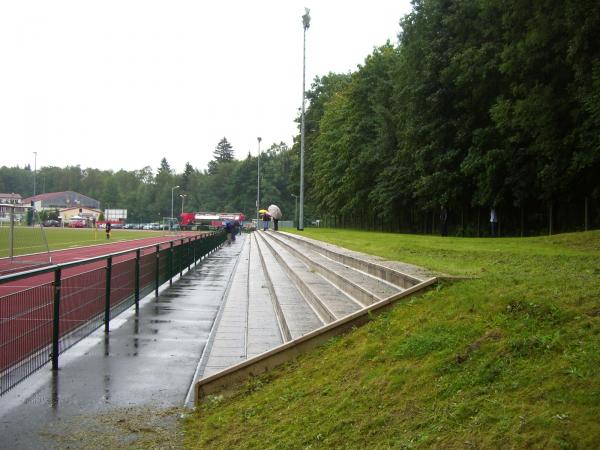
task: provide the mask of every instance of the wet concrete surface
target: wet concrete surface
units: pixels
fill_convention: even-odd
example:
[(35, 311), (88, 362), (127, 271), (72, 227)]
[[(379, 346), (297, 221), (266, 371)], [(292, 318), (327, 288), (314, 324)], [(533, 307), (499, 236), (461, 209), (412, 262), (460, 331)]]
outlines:
[[(111, 332), (106, 334), (100, 329), (61, 355), (58, 372), (51, 372), (49, 364), (0, 398), (0, 449), (45, 449), (64, 448), (64, 435), (75, 432), (79, 418), (93, 414), (122, 413), (123, 408), (166, 408), (183, 405), (233, 271), (243, 240), (239, 240), (237, 244), (221, 249), (210, 256), (170, 287), (162, 290), (158, 298), (148, 297), (141, 302), (138, 314), (131, 308), (111, 321)], [(66, 448), (87, 448), (84, 441)]]

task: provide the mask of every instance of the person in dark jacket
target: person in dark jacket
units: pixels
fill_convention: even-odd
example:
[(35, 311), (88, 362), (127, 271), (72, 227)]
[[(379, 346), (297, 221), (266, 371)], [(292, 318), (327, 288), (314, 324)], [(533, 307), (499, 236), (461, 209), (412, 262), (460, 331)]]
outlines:
[(448, 236), (448, 227), (447, 223), (448, 219), (448, 212), (445, 206), (446, 205), (442, 205), (440, 213), (440, 232), (441, 236)]
[(225, 228), (227, 239), (227, 245), (231, 245), (232, 239), (232, 235), (233, 227), (231, 222), (230, 221), (226, 221), (225, 224)]
[(240, 228), (240, 222), (237, 220), (236, 219), (233, 223), (232, 228), (232, 241), (236, 242), (235, 241), (236, 239), (236, 235), (239, 234)]
[(110, 222), (108, 222), (107, 221), (105, 230), (106, 232), (106, 238), (107, 240), (110, 239), (110, 235), (112, 226)]

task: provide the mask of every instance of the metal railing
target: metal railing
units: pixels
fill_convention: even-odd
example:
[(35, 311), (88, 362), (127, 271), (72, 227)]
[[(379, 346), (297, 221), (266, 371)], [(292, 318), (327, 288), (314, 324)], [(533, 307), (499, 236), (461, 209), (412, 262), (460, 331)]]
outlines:
[(73, 262), (65, 263), (0, 277), (0, 288), (16, 281), (23, 281), (24, 287), (0, 297), (0, 396), (50, 361), (54, 370), (58, 369), (60, 354), (73, 345), (103, 325), (106, 333), (110, 328), (110, 319), (133, 305), (139, 310), (139, 300), (154, 291), (156, 296), (161, 285), (188, 270), (201, 259), (222, 245), (226, 238), (223, 233), (180, 238), (163, 243)]

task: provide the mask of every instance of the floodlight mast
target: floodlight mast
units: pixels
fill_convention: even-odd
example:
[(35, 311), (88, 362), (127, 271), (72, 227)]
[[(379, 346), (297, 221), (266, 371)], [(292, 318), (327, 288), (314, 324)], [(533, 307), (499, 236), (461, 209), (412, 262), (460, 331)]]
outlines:
[(173, 209), (174, 199), (173, 198), (174, 190), (179, 188), (180, 186), (178, 185), (171, 188), (171, 216), (169, 222), (169, 230), (172, 230), (172, 222), (174, 211), (173, 213)]
[(184, 212), (184, 201), (186, 196), (187, 198), (187, 194), (181, 194), (178, 196), (180, 196), (182, 200), (181, 201), (181, 214), (185, 213)]
[(33, 151), (34, 157), (34, 167), (33, 186), (33, 196), (35, 197), (37, 192), (36, 191), (36, 184), (37, 166), (37, 151), (35, 151), (34, 153)]
[(301, 232), (304, 228), (304, 160), (305, 138), (305, 77), (306, 55), (306, 32), (310, 26), (310, 20), (309, 9), (305, 7), (305, 13), (302, 17), (303, 25), (303, 71), (302, 94), (301, 121), (301, 142), (300, 175), (300, 203), (298, 228)]
[(257, 171), (257, 198), (256, 202), (257, 218), (257, 228), (258, 226), (259, 217), (260, 203), (260, 144), (262, 140), (262, 138), (261, 137), (257, 137), (258, 144)]

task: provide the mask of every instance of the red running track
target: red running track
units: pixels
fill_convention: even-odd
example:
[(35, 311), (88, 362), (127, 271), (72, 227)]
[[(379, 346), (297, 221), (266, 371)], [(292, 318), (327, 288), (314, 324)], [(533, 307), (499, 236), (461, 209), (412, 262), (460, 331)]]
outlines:
[[(163, 236), (89, 246), (55, 251), (51, 252), (52, 260), (53, 264), (58, 264), (81, 260), (123, 251), (128, 250), (134, 250), (141, 247), (166, 243), (178, 239), (187, 238), (197, 235), (193, 233), (167, 237)], [(47, 283), (53, 281), (53, 272), (1, 284), (0, 286), (0, 297), (35, 286), (39, 286)], [(97, 262), (74, 267), (63, 270), (62, 275), (62, 279), (78, 274), (102, 267), (105, 267), (105, 262), (99, 261)], [(135, 252), (130, 254), (114, 258), (113, 263), (121, 262), (135, 257)], [(152, 248), (144, 250), (143, 254), (154, 253), (155, 249)]]
[[(53, 287), (54, 271), (5, 283), (0, 288), (0, 371), (3, 371), (51, 342), (53, 307)], [(157, 244), (162, 249), (169, 247), (172, 240), (176, 246), (192, 237), (198, 233), (185, 233), (178, 236), (161, 236), (51, 252), (54, 264), (66, 263), (131, 250), (131, 252), (113, 258), (111, 306), (132, 294), (134, 288), (135, 250), (141, 247), (151, 246), (141, 252), (140, 278), (142, 286), (154, 279), (155, 254)], [(61, 273), (62, 286), (61, 315), (61, 336), (103, 312), (105, 306), (106, 260), (101, 260), (63, 269)]]

